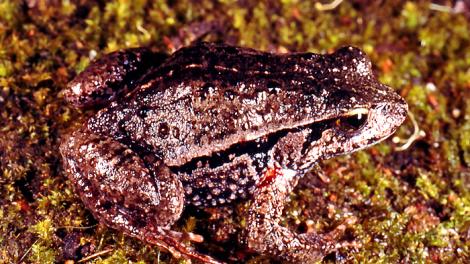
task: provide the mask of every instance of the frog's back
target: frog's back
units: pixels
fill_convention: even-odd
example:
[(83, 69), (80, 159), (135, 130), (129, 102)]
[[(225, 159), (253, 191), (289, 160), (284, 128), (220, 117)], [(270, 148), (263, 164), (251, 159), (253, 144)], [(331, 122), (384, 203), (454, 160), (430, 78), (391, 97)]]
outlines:
[(181, 165), (195, 157), (208, 156), (217, 151), (223, 150), (241, 141), (249, 141), (280, 130), (293, 128), (309, 122), (321, 115), (325, 90), (325, 80), (312, 77), (324, 75), (320, 62), (318, 67), (311, 61), (322, 60), (324, 57), (309, 53), (285, 55), (278, 55), (219, 44), (202, 43), (198, 45), (182, 49), (173, 55), (160, 67), (146, 76), (147, 82), (142, 83), (136, 91), (120, 102), (116, 102), (99, 112), (90, 122), (95, 131), (105, 129), (107, 133), (132, 145), (137, 145), (160, 155), (168, 165)]

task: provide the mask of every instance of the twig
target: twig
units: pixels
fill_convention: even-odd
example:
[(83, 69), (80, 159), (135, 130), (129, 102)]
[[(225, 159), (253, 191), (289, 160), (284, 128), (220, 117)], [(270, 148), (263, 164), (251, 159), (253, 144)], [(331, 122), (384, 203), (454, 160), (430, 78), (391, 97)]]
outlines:
[[(400, 146), (395, 148), (396, 151), (403, 151), (409, 148), (416, 140), (421, 138), (425, 136), (425, 132), (419, 129), (418, 123), (417, 122), (414, 116), (411, 112), (407, 112), (413, 125), (413, 133), (408, 139), (404, 141), (404, 144)], [(403, 142), (403, 141), (403, 140), (397, 137), (394, 137), (393, 140), (396, 143)]]
[(82, 227), (80, 226), (62, 226), (56, 228), (58, 229), (72, 229), (85, 230), (93, 228), (97, 226), (97, 224), (94, 224), (96, 225)]
[(108, 248), (110, 249), (106, 249), (101, 251), (88, 256), (78, 261), (78, 263), (82, 263), (91, 259), (108, 253), (114, 250), (113, 248)]
[(344, 1), (342, 0), (335, 0), (330, 3), (326, 4), (321, 4), (323, 3), (318, 2), (315, 4), (315, 8), (320, 11), (326, 11), (334, 9), (338, 6)]
[(19, 260), (17, 263), (21, 263), (23, 259), (27, 256), (32, 249), (32, 248), (39, 240), (40, 239), (36, 239), (36, 240), (28, 249)]
[(429, 6), (429, 9), (436, 11), (448, 13), (453, 13), (454, 9), (448, 6), (442, 5), (441, 5), (433, 3), (432, 2)]

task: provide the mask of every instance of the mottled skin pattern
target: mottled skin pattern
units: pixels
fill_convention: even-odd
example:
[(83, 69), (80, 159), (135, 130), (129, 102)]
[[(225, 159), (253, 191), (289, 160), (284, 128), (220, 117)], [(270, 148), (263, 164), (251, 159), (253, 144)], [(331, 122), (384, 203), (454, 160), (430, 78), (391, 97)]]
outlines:
[(169, 57), (143, 49), (132, 49), (106, 55), (75, 78), (64, 92), (67, 100), (77, 107), (85, 107), (97, 104), (107, 105), (88, 120), (83, 127), (67, 136), (60, 148), (66, 172), (85, 204), (97, 219), (109, 226), (169, 250), (176, 256), (184, 255), (217, 264), (214, 259), (194, 252), (181, 242), (186, 239), (201, 242), (201, 236), (171, 231), (170, 226), (179, 218), (184, 206), (218, 207), (244, 198), (252, 201), (247, 218), (246, 245), (253, 250), (289, 261), (315, 262), (342, 244), (336, 242), (346, 226), (342, 224), (330, 234), (297, 234), (278, 224), (287, 197), (302, 176), (319, 160), (355, 151), (376, 143), (391, 135), (406, 117), (407, 106), (403, 99), (390, 88), (377, 82), (371, 71), (371, 63), (361, 50), (350, 47), (343, 48), (330, 55), (319, 55), (310, 53), (272, 54), (249, 49), (211, 43), (199, 43), (178, 51)]

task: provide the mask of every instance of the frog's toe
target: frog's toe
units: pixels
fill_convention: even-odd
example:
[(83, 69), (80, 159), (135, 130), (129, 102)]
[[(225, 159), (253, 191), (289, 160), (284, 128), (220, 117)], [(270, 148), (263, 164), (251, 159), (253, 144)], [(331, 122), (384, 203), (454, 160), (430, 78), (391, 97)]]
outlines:
[(195, 242), (202, 242), (202, 236), (191, 233), (183, 233), (171, 230), (161, 230), (154, 234), (150, 233), (146, 233), (144, 239), (150, 243), (154, 244), (169, 251), (175, 258), (187, 258), (196, 259), (204, 263), (217, 264), (223, 264), (210, 256), (198, 253), (192, 248), (184, 243), (185, 240), (189, 240)]
[(325, 236), (327, 237), (331, 240), (339, 240), (344, 234), (347, 228), (353, 225), (358, 221), (357, 217), (353, 216), (346, 218), (344, 221), (333, 230)]
[(194, 242), (199, 243), (203, 242), (204, 239), (202, 235), (200, 235), (190, 232), (180, 232), (169, 230), (169, 233), (176, 238), (187, 240)]

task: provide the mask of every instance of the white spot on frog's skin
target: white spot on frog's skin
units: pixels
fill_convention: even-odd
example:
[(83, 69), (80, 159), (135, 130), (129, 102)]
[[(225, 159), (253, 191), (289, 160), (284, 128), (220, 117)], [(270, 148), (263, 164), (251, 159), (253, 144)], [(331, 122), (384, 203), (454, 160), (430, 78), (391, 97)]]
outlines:
[(232, 191), (236, 191), (238, 187), (237, 186), (237, 185), (232, 183), (232, 184), (229, 185), (229, 189)]
[(245, 185), (248, 181), (248, 179), (246, 178), (242, 178), (238, 180), (238, 184), (241, 185)]
[(186, 194), (189, 195), (191, 194), (193, 190), (192, 189), (190, 186), (186, 186), (185, 189)]
[(96, 171), (101, 174), (103, 175), (107, 175), (110, 171), (111, 168), (110, 167), (107, 161), (100, 157), (99, 156), (96, 165)]
[(382, 95), (386, 95), (388, 93), (386, 91), (380, 90), (376, 90), (376, 92), (382, 94)]
[(219, 65), (215, 65), (214, 68), (220, 71), (227, 71), (238, 72), (238, 69), (236, 68), (228, 68), (224, 66)]
[(285, 168), (287, 169), (282, 169), (281, 172), (286, 178), (290, 180), (291, 179), (297, 174), (297, 171), (290, 169), (289, 169)]
[(185, 67), (186, 68), (199, 68), (202, 66), (199, 64), (190, 64)]
[[(173, 208), (175, 208), (179, 206), (180, 202), (179, 198), (175, 196), (171, 198), (171, 204)], [(158, 205), (159, 204), (159, 200), (161, 199), (155, 199), (157, 200), (155, 204), (155, 201), (153, 201), (154, 203), (154, 205)]]
[(74, 84), (71, 88), (72, 91), (75, 95), (79, 95), (83, 93), (82, 92), (81, 83), (78, 83)]
[(221, 191), (222, 190), (218, 188), (214, 188), (213, 190), (212, 188), (212, 194), (216, 195), (216, 196), (220, 195)]
[(368, 76), (369, 74), (367, 65), (364, 61), (360, 61), (357, 65), (357, 73), (363, 76)]

